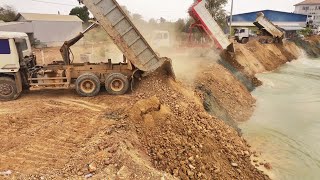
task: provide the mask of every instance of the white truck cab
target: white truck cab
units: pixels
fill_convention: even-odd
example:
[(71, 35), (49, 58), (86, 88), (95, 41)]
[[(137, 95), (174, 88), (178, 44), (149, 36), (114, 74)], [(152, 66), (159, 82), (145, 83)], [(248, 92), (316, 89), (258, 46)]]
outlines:
[(160, 48), (167, 47), (171, 47), (171, 44), (170, 35), (169, 31), (165, 31), (155, 30), (157, 31), (153, 31), (152, 36), (152, 45), (154, 45), (156, 47)]
[(245, 44), (246, 43), (249, 41), (250, 33), (249, 29), (247, 28), (237, 28), (239, 29), (235, 29), (235, 38), (237, 42)]
[(31, 48), (31, 43), (30, 43), (28, 35), (24, 33), (12, 32), (0, 32), (0, 100), (11, 100), (17, 98), (24, 88), (28, 88), (27, 81), (27, 73), (28, 68), (31, 68), (35, 66), (36, 60)]
[(24, 33), (12, 32), (1, 32), (0, 30), (0, 73), (17, 72), (19, 71), (21, 58), (32, 56), (32, 51), (31, 46), (28, 35)]

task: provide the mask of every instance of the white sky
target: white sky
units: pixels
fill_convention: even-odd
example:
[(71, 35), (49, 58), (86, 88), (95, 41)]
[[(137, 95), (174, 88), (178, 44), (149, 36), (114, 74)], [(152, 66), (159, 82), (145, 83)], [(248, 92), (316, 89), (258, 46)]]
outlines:
[[(184, 18), (188, 17), (187, 11), (188, 7), (192, 4), (193, 0), (117, 0), (122, 5), (127, 6), (128, 10), (134, 13), (138, 13), (142, 15), (146, 19), (154, 18), (157, 19), (163, 17), (168, 20), (176, 20), (179, 18)], [(73, 7), (78, 5), (77, 0), (0, 0), (0, 6), (6, 4), (11, 5), (20, 12), (43, 13), (56, 14), (59, 10), (61, 14), (68, 14)], [(262, 10), (267, 9), (285, 11), (290, 12), (294, 12), (294, 4), (301, 2), (303, 0), (234, 0), (234, 14), (239, 13)], [(229, 0), (228, 4), (225, 8), (229, 14), (230, 8), (231, 0)], [(40, 2), (39, 1), (59, 3), (67, 5), (51, 4)]]

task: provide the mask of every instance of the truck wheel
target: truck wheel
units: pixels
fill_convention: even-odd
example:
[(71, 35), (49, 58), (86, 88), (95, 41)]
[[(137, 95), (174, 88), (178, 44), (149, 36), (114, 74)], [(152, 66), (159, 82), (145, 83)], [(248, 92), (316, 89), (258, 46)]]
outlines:
[(249, 39), (247, 38), (243, 38), (241, 43), (244, 44), (248, 43)]
[(0, 100), (3, 101), (8, 101), (16, 99), (18, 97), (17, 88), (15, 81), (11, 78), (7, 77), (0, 77)]
[(108, 76), (107, 77), (105, 82), (105, 86), (108, 93), (114, 95), (121, 95), (125, 94), (128, 90), (130, 86), (130, 84), (128, 78), (124, 75), (120, 73), (113, 73)]
[(263, 38), (259, 39), (259, 42), (262, 44), (266, 44), (267, 42), (267, 40)]
[(95, 96), (100, 92), (101, 84), (99, 79), (95, 74), (91, 73), (86, 73), (79, 76), (76, 81), (76, 90), (79, 95), (87, 97), (91, 97)]
[(272, 38), (268, 38), (267, 40), (267, 44), (271, 44), (274, 43), (274, 39)]

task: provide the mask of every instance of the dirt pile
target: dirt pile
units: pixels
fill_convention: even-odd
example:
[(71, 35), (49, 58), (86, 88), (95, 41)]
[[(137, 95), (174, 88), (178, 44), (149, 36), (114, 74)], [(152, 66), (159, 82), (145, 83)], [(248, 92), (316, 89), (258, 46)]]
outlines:
[(294, 43), (306, 52), (306, 53), (309, 57), (316, 58), (320, 57), (320, 36), (312, 36), (302, 39), (298, 38), (293, 40)]
[(255, 40), (251, 40), (246, 44), (241, 44), (235, 43), (235, 47), (236, 51), (235, 54), (224, 53), (223, 56), (232, 66), (236, 68), (241, 72), (245, 74), (249, 79), (251, 79), (253, 84), (257, 86), (261, 84), (254, 76), (255, 74), (267, 71), (271, 71), (276, 69), (283, 64), (292, 60), (297, 59), (301, 52), (297, 46), (292, 42), (286, 41), (282, 44), (262, 44)]
[(181, 84), (177, 83), (158, 74), (154, 74), (144, 79), (133, 93), (123, 96), (110, 96), (105, 93), (93, 98), (80, 98), (71, 91), (53, 91), (29, 92), (16, 101), (1, 103), (0, 119), (0, 137), (1, 141), (0, 154), (0, 172), (11, 170), (13, 174), (3, 177), (9, 179), (15, 178), (26, 179), (63, 179), (67, 178), (118, 179), (218, 179), (269, 179), (250, 164), (250, 151), (244, 140), (238, 136), (237, 132), (220, 120), (206, 113), (202, 103), (192, 91), (182, 88)]
[(137, 90), (138, 95), (144, 99), (135, 104), (127, 117), (135, 124), (139, 138), (141, 141), (156, 168), (163, 170), (181, 179), (233, 179), (237, 178), (244, 179), (269, 179), (253, 167), (250, 163), (250, 153), (244, 140), (240, 138), (235, 130), (216, 118), (207, 114), (200, 101), (189, 91), (183, 88), (178, 84), (169, 79), (165, 79), (158, 75), (154, 75), (147, 78), (146, 82), (142, 84)]
[(255, 100), (250, 93), (242, 83), (235, 78), (232, 74), (219, 64), (213, 64), (201, 73), (199, 73), (196, 83), (196, 91), (199, 96), (203, 101), (204, 106), (207, 111), (211, 114), (215, 115), (219, 118), (231, 123), (236, 122), (246, 121), (251, 117), (254, 107)]
[[(187, 90), (185, 84), (178, 83), (158, 72), (143, 79), (132, 93), (122, 96), (111, 96), (103, 92), (98, 96), (93, 98), (81, 98), (71, 91), (53, 91), (29, 92), (16, 101), (0, 103), (0, 119), (0, 137), (1, 141), (0, 152), (0, 172), (12, 171), (14, 173), (4, 178), (37, 179), (63, 179), (67, 178), (76, 179), (82, 178), (103, 179), (219, 179), (270, 179), (252, 166), (250, 159), (251, 153), (245, 141), (232, 126), (235, 121), (243, 121), (249, 118), (253, 110), (254, 99), (246, 88), (235, 76), (236, 72), (230, 72), (218, 63), (219, 59), (214, 58), (213, 62), (208, 63), (208, 57), (203, 60), (190, 62), (185, 58), (181, 58), (180, 64), (186, 65), (179, 70), (178, 77), (185, 79), (183, 83), (188, 83)], [(237, 69), (253, 79), (256, 73), (274, 69), (298, 56), (298, 50), (294, 44), (286, 42), (284, 47), (273, 45), (263, 45), (253, 41), (246, 45), (236, 44), (237, 52), (230, 61)], [(230, 123), (227, 126), (223, 120)]]

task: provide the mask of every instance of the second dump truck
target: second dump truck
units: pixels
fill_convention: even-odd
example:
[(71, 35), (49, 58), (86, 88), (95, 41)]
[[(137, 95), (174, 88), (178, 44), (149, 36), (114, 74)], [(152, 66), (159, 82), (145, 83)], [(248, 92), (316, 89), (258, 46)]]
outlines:
[(192, 28), (197, 27), (202, 31), (209, 36), (209, 37), (215, 44), (218, 49), (225, 50), (229, 50), (234, 51), (233, 46), (233, 44), (231, 43), (226, 35), (218, 24), (214, 19), (206, 7), (206, 1), (204, 0), (197, 0), (189, 9), (189, 13), (191, 17), (195, 20), (195, 23), (191, 25), (190, 30), (190, 35), (192, 32)]
[(269, 20), (266, 18), (262, 12), (261, 12), (257, 14), (257, 18), (255, 22), (253, 24), (258, 27), (261, 33), (260, 35), (259, 33), (259, 42), (264, 43), (281, 43), (285, 35), (285, 33), (279, 28)]
[(253, 37), (258, 38), (258, 41), (263, 44), (280, 43), (281, 43), (284, 37), (284, 32), (275, 25), (269, 20), (266, 18), (262, 12), (261, 12), (257, 14), (257, 16), (256, 20), (253, 24), (259, 29), (259, 34), (255, 35), (251, 32), (249, 28), (240, 28), (236, 29), (235, 34), (235, 40), (239, 42), (244, 44), (248, 42), (250, 37)]
[(82, 0), (78, 2), (85, 4), (98, 21), (100, 26), (107, 32), (113, 41), (123, 53), (124, 58), (122, 63), (112, 63), (110, 58), (107, 63), (73, 63), (71, 56), (73, 55), (70, 47), (83, 38), (85, 33), (95, 26), (94, 24), (74, 38), (64, 43), (60, 50), (63, 60), (40, 66), (36, 64), (36, 58), (33, 54), (28, 36), (24, 33), (18, 33), (0, 32), (0, 100), (13, 100), (17, 98), (24, 89), (66, 89), (75, 88), (79, 95), (91, 97), (98, 94), (102, 86), (105, 86), (108, 93), (115, 95), (120, 95), (126, 93), (132, 84), (134, 79), (156, 70), (161, 67), (173, 76), (173, 72), (170, 59), (159, 57), (153, 50), (119, 5), (115, 0)]

